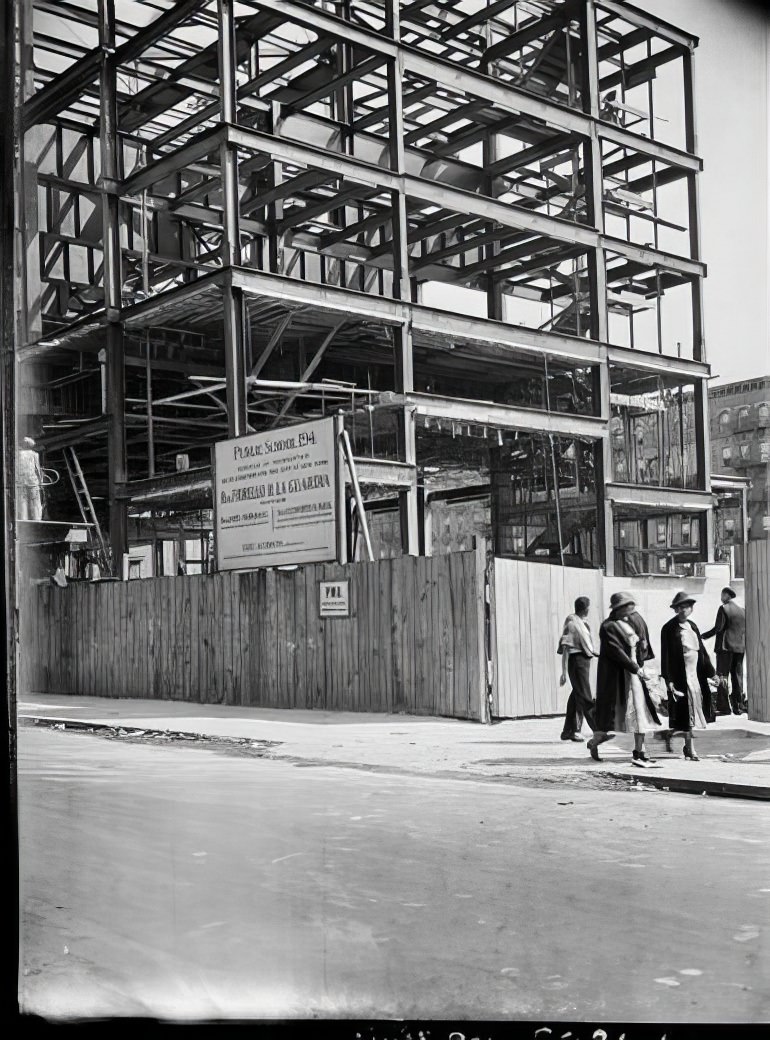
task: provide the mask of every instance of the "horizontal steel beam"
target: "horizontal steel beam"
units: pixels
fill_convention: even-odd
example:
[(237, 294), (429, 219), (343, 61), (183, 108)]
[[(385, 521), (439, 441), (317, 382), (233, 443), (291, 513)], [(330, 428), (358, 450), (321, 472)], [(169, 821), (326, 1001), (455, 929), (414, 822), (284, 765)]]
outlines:
[(281, 15), (287, 20), (314, 30), (321, 35), (332, 37), (392, 58), (396, 58), (398, 51), (397, 45), (386, 38), (372, 31), (365, 31), (348, 21), (323, 13), (317, 9), (286, 0), (267, 0), (263, 7), (274, 15)]
[(710, 492), (704, 491), (630, 485), (607, 483), (605, 487), (605, 496), (612, 502), (614, 507), (623, 505), (683, 512), (697, 512), (709, 510), (713, 503), (713, 496)]
[(509, 325), (489, 319), (474, 318), (429, 307), (357, 292), (352, 290), (301, 282), (297, 280), (242, 268), (233, 268), (232, 273), (233, 287), (241, 289), (248, 295), (262, 296), (330, 311), (350, 313), (352, 317), (362, 317), (394, 325), (410, 323), (414, 332), (438, 333), (480, 343), (494, 344), (529, 352), (546, 353), (549, 357), (587, 366), (597, 364), (606, 359), (606, 347), (591, 340)]
[(600, 10), (609, 12), (626, 22), (647, 30), (652, 34), (679, 46), (690, 49), (698, 45), (698, 37), (689, 34), (666, 22), (652, 16), (628, 3), (615, 0), (598, 0), (597, 6)]
[(694, 382), (711, 377), (711, 366), (707, 363), (663, 355), (625, 347), (609, 346), (607, 350), (607, 358), (610, 364), (625, 368), (664, 373), (668, 375), (681, 377), (683, 382)]
[[(361, 457), (354, 457), (356, 472), (359, 483), (364, 484), (371, 484), (392, 487), (412, 488), (415, 478), (416, 467), (412, 464)], [(350, 472), (346, 469), (346, 483), (352, 483)]]
[(122, 194), (135, 195), (161, 181), (186, 165), (196, 162), (214, 152), (227, 137), (226, 124), (221, 124), (202, 131), (183, 146), (138, 169), (123, 182), (120, 189)]
[(490, 402), (450, 398), (413, 392), (401, 395), (393, 395), (393, 404), (414, 410), (415, 414), (477, 425), (487, 425), (494, 428), (549, 433), (571, 437), (583, 437), (593, 440), (603, 440), (608, 435), (606, 422), (603, 418), (574, 415), (558, 412), (546, 412), (507, 406)]

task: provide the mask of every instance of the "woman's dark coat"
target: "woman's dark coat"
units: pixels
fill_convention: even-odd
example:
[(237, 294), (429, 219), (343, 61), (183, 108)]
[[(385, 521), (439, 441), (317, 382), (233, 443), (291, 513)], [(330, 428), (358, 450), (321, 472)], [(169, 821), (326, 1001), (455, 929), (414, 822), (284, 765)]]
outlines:
[[(667, 685), (671, 682), (679, 693), (687, 693), (687, 682), (684, 655), (679, 629), (680, 625), (679, 619), (675, 616), (661, 628), (661, 675)], [(703, 712), (707, 721), (714, 722), (715, 716), (711, 693), (707, 680), (715, 675), (715, 669), (704, 646), (700, 632), (695, 623), (687, 618), (687, 622), (697, 635), (699, 647), (698, 654), (697, 673), (703, 700)], [(689, 708), (686, 697), (675, 698), (669, 692), (668, 699), (670, 728), (677, 730), (690, 730)]]
[[(598, 665), (596, 695), (596, 729), (603, 732), (615, 731), (616, 725), (616, 708), (621, 715), (625, 714), (626, 698), (626, 673), (637, 674), (640, 664), (635, 658), (629, 655), (629, 648), (618, 621), (611, 617), (602, 623), (599, 630), (600, 646)], [(647, 705), (654, 720), (661, 723), (645, 683), (641, 680)]]

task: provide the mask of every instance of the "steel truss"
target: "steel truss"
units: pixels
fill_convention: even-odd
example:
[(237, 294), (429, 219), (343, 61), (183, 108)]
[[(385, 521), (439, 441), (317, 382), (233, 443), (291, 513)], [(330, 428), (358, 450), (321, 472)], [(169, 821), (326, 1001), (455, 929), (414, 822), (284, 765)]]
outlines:
[[(587, 438), (594, 446), (603, 562), (613, 571), (613, 519), (632, 506), (644, 512), (649, 497), (613, 479), (610, 443), (611, 395), (687, 386), (695, 418), (696, 486), (661, 485), (654, 497), (657, 510), (701, 510), (709, 518), (708, 430), (698, 210), (698, 177), (692, 83), (693, 36), (616, 0), (402, 0), (177, 0), (16, 0), (18, 112), (25, 131), (16, 184), (27, 213), (20, 235), (18, 348), (28, 412), (45, 416), (40, 445), (48, 453), (75, 443), (93, 494), (107, 501), (113, 552), (126, 551), (128, 508), (151, 497), (171, 509), (183, 481), (174, 471), (178, 453), (203, 468), (213, 441), (341, 408), (351, 414), (396, 416), (403, 550), (417, 552), (419, 529), (415, 425), (426, 415), (502, 430), (539, 430)], [(668, 74), (677, 76), (682, 116), (679, 139), (660, 138), (654, 83)], [(684, 349), (667, 339), (666, 305), (684, 297), (690, 335)], [(558, 410), (577, 378), (587, 387), (586, 406)], [(86, 390), (77, 408), (65, 403), (61, 382), (76, 379)], [(530, 402), (519, 388), (544, 373), (545, 400)]]

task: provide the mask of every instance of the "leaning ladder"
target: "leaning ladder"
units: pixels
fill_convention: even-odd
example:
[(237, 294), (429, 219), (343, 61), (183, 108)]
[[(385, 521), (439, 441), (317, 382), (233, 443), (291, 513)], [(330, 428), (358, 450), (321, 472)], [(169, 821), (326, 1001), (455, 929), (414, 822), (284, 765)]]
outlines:
[(96, 559), (102, 573), (107, 574), (111, 573), (110, 557), (101, 527), (98, 521), (87, 485), (74, 447), (70, 446), (63, 449), (64, 458), (70, 480), (83, 521), (89, 526), (95, 536), (96, 546)]

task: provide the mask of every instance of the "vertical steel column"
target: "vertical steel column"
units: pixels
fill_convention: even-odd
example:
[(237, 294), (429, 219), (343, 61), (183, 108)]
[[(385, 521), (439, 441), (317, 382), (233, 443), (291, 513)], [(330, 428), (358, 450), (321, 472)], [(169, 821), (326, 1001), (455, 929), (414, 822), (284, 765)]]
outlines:
[[(233, 288), (231, 278), (227, 277), (223, 287), (223, 320), (228, 428), (228, 437), (238, 437), (247, 433), (246, 353), (244, 331), (244, 303), (241, 291)], [(222, 184), (223, 208), (222, 263), (225, 269), (240, 265), (241, 256), (239, 220), (238, 161), (236, 148), (224, 142), (220, 147), (220, 169)], [(237, 118), (235, 26), (233, 12), (233, 0), (218, 0), (217, 5), (219, 27), (218, 50), (218, 65), (220, 92), (220, 118), (223, 123), (235, 123)]]
[[(5, 187), (0, 193), (0, 445), (2, 455), (2, 502), (0, 506), (0, 536), (5, 581), (0, 601), (0, 629), (4, 643), (4, 676), (7, 699), (6, 733), (9, 739), (3, 741), (3, 757), (9, 782), (9, 837), (12, 842), (17, 833), (16, 788), (16, 704), (18, 665), (18, 638), (16, 534), (16, 465), (15, 336), (14, 193), (10, 186), (14, 184), (14, 153), (21, 126), (19, 103), (15, 90), (16, 68), (15, 33), (17, 4), (7, 1), (0, 8), (0, 53), (3, 63), (0, 73), (0, 109), (6, 116), (0, 135), (0, 183)], [(12, 856), (10, 884), (18, 878), (16, 858)], [(27, 13), (31, 15), (31, 3), (27, 1)]]
[[(604, 233), (603, 177), (601, 143), (596, 124), (600, 109), (599, 69), (596, 30), (596, 10), (593, 0), (586, 0), (581, 19), (582, 96), (584, 109), (592, 118), (590, 139), (584, 144), (585, 187), (589, 218), (600, 234)], [(614, 575), (614, 520), (612, 502), (608, 494), (608, 486), (612, 480), (611, 444), (608, 436), (594, 443), (594, 469), (597, 494), (597, 532), (600, 554), (607, 575)], [(591, 337), (605, 343), (609, 341), (606, 260), (603, 247), (598, 245), (588, 252), (589, 312)], [(610, 394), (611, 388), (609, 361), (605, 361), (593, 369), (593, 393), (598, 412), (608, 424), (611, 416)]]
[[(399, 492), (399, 503), (402, 550), (405, 554), (419, 555), (419, 529), (417, 496), (416, 441), (414, 411), (405, 408), (398, 417), (403, 439), (404, 461), (413, 466), (411, 487), (407, 490)], [(403, 55), (399, 46), (397, 58), (389, 62), (387, 72), (390, 162), (392, 170), (402, 178), (405, 171), (403, 111)], [(408, 230), (405, 194), (403, 188), (391, 192), (393, 260), (393, 294), (395, 298), (409, 302), (411, 298), (409, 271)], [(411, 325), (406, 321), (394, 330), (395, 388), (397, 392), (408, 393), (414, 390)], [(387, 0), (387, 25), (396, 43), (400, 43), (400, 0)]]
[(119, 574), (123, 555), (128, 549), (128, 502), (117, 497), (118, 486), (127, 481), (127, 465), (125, 431), (125, 366), (123, 329), (120, 321), (122, 280), (120, 246), (118, 117), (117, 104), (117, 66), (114, 60), (115, 42), (115, 21), (114, 0), (99, 0), (100, 90), (100, 118), (101, 184), (103, 215), (103, 272), (105, 311), (107, 322), (106, 366), (107, 372), (109, 538), (112, 553), (112, 574)]
[[(710, 456), (710, 427), (707, 379), (696, 380), (694, 395), (696, 463), (698, 487), (707, 491), (711, 491)], [(685, 148), (692, 154), (697, 154), (697, 139), (694, 98), (693, 45), (683, 56), (684, 107), (685, 111)], [(703, 285), (701, 277), (694, 277), (692, 284), (693, 357), (697, 361), (706, 361), (703, 302)], [(694, 259), (700, 259), (700, 227), (698, 174), (694, 172), (688, 175), (688, 214), (691, 254)], [(714, 558), (714, 520), (713, 509), (706, 511), (706, 558), (711, 562)]]

